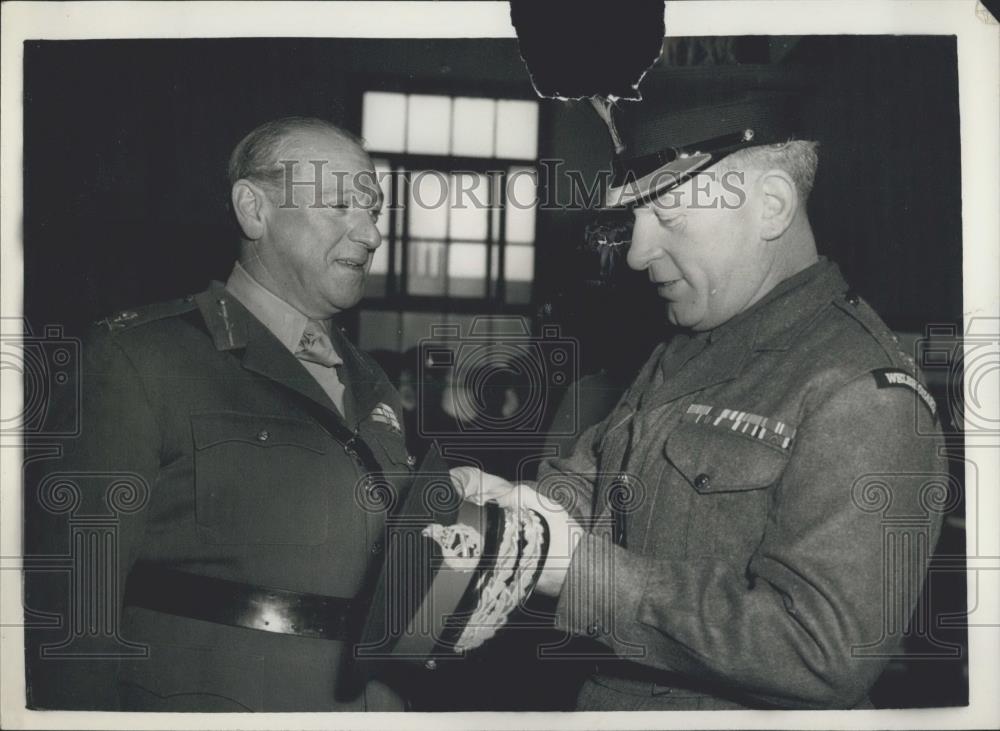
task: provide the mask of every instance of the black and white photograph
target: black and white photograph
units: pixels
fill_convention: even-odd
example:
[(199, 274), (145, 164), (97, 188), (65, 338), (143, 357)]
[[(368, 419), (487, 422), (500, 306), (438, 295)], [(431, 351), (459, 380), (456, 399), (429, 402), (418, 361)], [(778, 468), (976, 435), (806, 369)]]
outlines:
[(6, 728), (581, 728), (994, 728), (1000, 721), (1000, 536), (996, 530), (1000, 407), (1000, 213), (1000, 28), (990, 3), (892, 1), (547, 3), (512, 2), (4, 3), (0, 452), (2, 724)]

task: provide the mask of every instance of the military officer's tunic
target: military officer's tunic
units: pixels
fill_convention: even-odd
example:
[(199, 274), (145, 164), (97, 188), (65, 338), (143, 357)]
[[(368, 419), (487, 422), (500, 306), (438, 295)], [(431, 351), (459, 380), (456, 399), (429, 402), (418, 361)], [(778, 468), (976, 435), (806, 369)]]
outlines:
[[(571, 511), (592, 529), (577, 547), (556, 609), (560, 627), (598, 640), (610, 655), (582, 689), (577, 706), (583, 710), (732, 708), (744, 706), (851, 707), (863, 704), (912, 612), (948, 497), (934, 401), (915, 377), (915, 366), (874, 311), (847, 288), (836, 266), (823, 260), (780, 284), (750, 309), (710, 332), (678, 336), (657, 350), (609, 417), (583, 434), (571, 456), (546, 462), (539, 472), (539, 491), (569, 502)], [(910, 516), (914, 542), (903, 567), (891, 568), (893, 518)]]
[[(217, 285), (200, 295), (119, 315), (99, 325), (83, 345), (79, 438), (66, 440), (62, 457), (34, 462), (26, 476), (27, 555), (72, 553), (69, 524), (83, 515), (114, 516), (117, 563), (108, 623), (127, 644), (120, 659), (37, 660), (40, 644), (59, 644), (69, 629), (28, 631), (29, 700), (38, 707), (237, 711), (400, 709), (370, 692), (342, 702), (335, 698), (346, 642), (256, 630), (120, 604), (127, 575), (137, 563), (261, 587), (350, 599), (361, 591), (380, 555), (387, 496), (412, 470), (396, 414), (402, 413), (395, 391), (375, 362), (334, 330), (332, 342), (343, 363), (338, 372), (344, 387), (344, 415), (293, 354), (224, 288)], [(30, 572), (25, 601), (32, 612), (54, 611), (65, 603), (67, 575)], [(358, 433), (389, 481), (374, 486), (345, 433)], [(81, 501), (70, 513), (38, 508), (52, 505), (51, 488), (62, 480)], [(131, 492), (124, 504), (120, 495), (109, 497), (116, 484)], [(135, 657), (134, 646), (148, 646), (148, 657)], [(343, 428), (333, 431), (322, 425), (332, 419)]]

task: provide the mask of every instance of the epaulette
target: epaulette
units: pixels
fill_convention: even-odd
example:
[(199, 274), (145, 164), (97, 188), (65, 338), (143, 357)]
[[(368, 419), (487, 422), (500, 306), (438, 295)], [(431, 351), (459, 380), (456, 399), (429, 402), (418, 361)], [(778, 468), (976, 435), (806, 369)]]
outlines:
[(904, 351), (900, 345), (898, 337), (893, 333), (874, 309), (853, 290), (849, 290), (842, 295), (837, 297), (834, 301), (835, 306), (861, 324), (872, 336), (880, 346), (893, 364), (902, 366), (909, 372), (915, 375), (917, 371), (916, 365), (912, 355)]
[(921, 381), (920, 376), (913, 357), (900, 346), (898, 337), (893, 333), (870, 305), (866, 302), (853, 290), (849, 290), (835, 301), (836, 306), (861, 324), (872, 336), (885, 352), (893, 367), (883, 367), (872, 370), (871, 374), (878, 389), (901, 388), (914, 392), (928, 409), (933, 419), (937, 419), (938, 409), (934, 398)]
[(149, 323), (189, 312), (197, 307), (193, 295), (181, 298), (142, 306), (134, 309), (124, 310), (95, 322), (94, 326), (112, 333), (116, 333)]

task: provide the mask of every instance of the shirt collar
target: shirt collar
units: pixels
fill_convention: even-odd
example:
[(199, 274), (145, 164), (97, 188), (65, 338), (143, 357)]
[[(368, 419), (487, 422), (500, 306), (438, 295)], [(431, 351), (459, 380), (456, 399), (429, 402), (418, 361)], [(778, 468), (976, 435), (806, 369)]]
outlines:
[(287, 302), (271, 292), (250, 275), (237, 260), (225, 288), (284, 345), (293, 354), (298, 350), (304, 329), (309, 321), (307, 317)]

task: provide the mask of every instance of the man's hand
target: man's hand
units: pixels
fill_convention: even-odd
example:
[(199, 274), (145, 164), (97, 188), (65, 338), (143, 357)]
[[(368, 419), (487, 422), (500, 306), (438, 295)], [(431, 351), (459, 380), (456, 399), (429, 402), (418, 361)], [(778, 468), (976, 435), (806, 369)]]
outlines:
[(462, 495), (464, 499), (477, 505), (482, 505), (490, 500), (495, 500), (514, 490), (514, 485), (501, 477), (486, 473), (475, 467), (462, 466), (451, 469), (450, 473), (453, 485)]
[(529, 486), (519, 484), (514, 485), (500, 477), (488, 474), (470, 466), (451, 469), (452, 480), (457, 489), (461, 491), (465, 499), (478, 505), (492, 500), (502, 507), (510, 509), (525, 508), (535, 511), (547, 522), (549, 536), (549, 543), (543, 570), (534, 590), (550, 596), (558, 596), (562, 588), (572, 555), (582, 533), (582, 529), (557, 502), (541, 495)]

